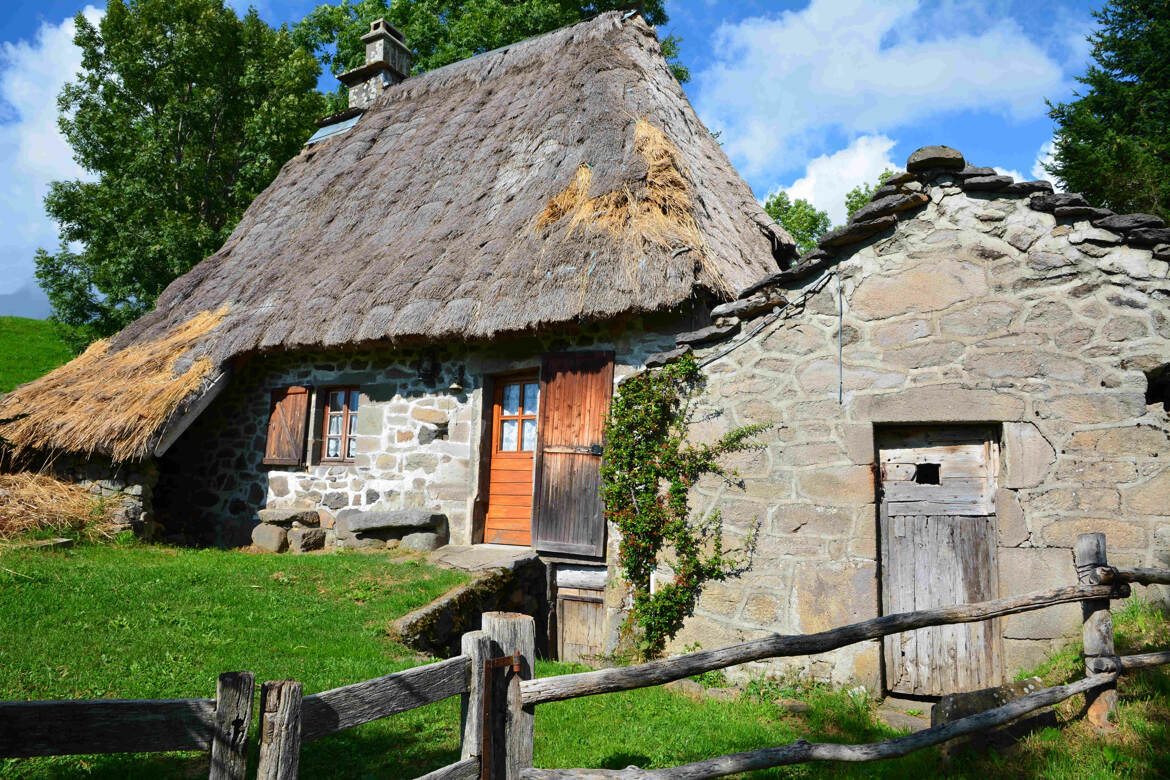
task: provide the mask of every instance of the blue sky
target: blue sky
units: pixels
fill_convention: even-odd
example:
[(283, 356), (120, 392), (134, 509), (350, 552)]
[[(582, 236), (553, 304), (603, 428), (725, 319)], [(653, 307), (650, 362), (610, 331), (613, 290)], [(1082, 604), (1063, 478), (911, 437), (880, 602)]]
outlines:
[[(703, 120), (720, 134), (725, 149), (760, 199), (781, 188), (807, 199), (841, 221), (843, 193), (890, 167), (900, 167), (913, 149), (935, 142), (955, 146), (974, 164), (989, 165), (1026, 179), (1044, 175), (1037, 165), (1054, 130), (1046, 114), (1045, 100), (1068, 100), (1089, 59), (1085, 35), (1093, 29), (1091, 10), (1101, 2), (986, 0), (739, 0), (666, 0), (670, 21), (662, 32), (681, 36), (683, 60), (694, 76), (685, 89)], [(45, 317), (49, 308), (32, 275), (34, 250), (57, 247), (56, 230), (40, 206), (50, 180), (84, 176), (56, 131), (54, 95), (76, 69), (79, 57), (71, 42), (73, 15), (81, 10), (96, 21), (105, 3), (74, 0), (3, 0), (0, 4), (0, 314)], [(259, 0), (253, 3), (268, 23), (294, 22), (317, 4), (311, 0)], [(230, 0), (240, 10), (247, 0)]]

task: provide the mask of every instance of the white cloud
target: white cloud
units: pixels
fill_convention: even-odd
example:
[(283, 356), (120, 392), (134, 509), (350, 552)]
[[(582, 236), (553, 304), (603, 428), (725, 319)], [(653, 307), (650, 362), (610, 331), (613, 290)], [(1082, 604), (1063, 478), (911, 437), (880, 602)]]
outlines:
[(846, 218), (845, 195), (856, 186), (864, 184), (875, 184), (880, 174), (887, 169), (899, 170), (900, 166), (890, 159), (890, 153), (896, 143), (886, 135), (860, 136), (847, 147), (829, 155), (822, 155), (809, 162), (802, 177), (798, 179), (790, 186), (783, 188), (793, 200), (802, 199), (807, 200), (819, 209), (827, 211), (834, 225), (843, 224)]
[[(42, 201), (52, 180), (83, 177), (85, 172), (73, 161), (71, 150), (58, 130), (56, 97), (65, 83), (80, 70), (80, 51), (71, 43), (76, 26), (71, 18), (56, 24), (43, 23), (31, 41), (4, 42), (0, 47), (0, 173), (0, 294), (10, 294), (27, 287), (33, 276), (33, 255), (37, 248), (56, 249), (58, 242), (56, 225), (45, 215)], [(91, 5), (82, 11), (91, 22), (99, 22), (102, 13)]]
[(1052, 141), (1047, 141), (1038, 151), (1031, 172), (1032, 178), (1038, 180), (1046, 180), (1052, 182), (1055, 186), (1060, 184), (1059, 180), (1047, 172), (1044, 165), (1053, 163), (1054, 156), (1054, 145)]
[(994, 171), (999, 175), (1008, 176), (1017, 181), (1025, 181), (1029, 179), (1016, 169), (1007, 169), (997, 166), (992, 166)]
[(813, 0), (807, 8), (723, 25), (713, 35), (714, 61), (694, 74), (696, 107), (710, 126), (723, 132), (722, 140), (729, 155), (749, 178), (772, 175), (825, 148), (831, 139), (887, 132), (935, 117), (966, 111), (994, 112), (1012, 120), (1036, 119), (1045, 113), (1044, 96), (1056, 93), (1064, 81), (1060, 65), (1044, 49), (1029, 40), (1018, 23), (1006, 16), (986, 14), (975, 0), (926, 5), (916, 0), (889, 0), (880, 4), (858, 0)]

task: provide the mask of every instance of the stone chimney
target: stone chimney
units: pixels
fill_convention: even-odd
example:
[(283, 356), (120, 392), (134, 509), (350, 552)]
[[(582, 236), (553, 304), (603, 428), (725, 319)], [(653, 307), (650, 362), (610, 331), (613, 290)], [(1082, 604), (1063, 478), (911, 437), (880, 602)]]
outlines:
[(382, 17), (371, 23), (371, 30), (361, 38), (366, 48), (366, 61), (364, 65), (338, 75), (337, 79), (349, 88), (349, 107), (363, 109), (372, 104), (382, 90), (407, 78), (411, 67), (412, 57), (401, 32), (391, 25)]

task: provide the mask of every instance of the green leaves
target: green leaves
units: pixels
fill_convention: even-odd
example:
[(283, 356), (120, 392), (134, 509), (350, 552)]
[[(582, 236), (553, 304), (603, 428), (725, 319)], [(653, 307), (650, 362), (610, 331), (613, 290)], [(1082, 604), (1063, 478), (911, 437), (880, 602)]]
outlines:
[(221, 246), (249, 203), (299, 149), (326, 107), (315, 86), (319, 68), (314, 58), (295, 44), (288, 29), (272, 30), (252, 10), (241, 19), (220, 0), (112, 0), (98, 29), (78, 15), (75, 42), (82, 50), (82, 72), (59, 94), (60, 126), (79, 163), (97, 180), (54, 182), (46, 199), (46, 210), (60, 225), (62, 247), (54, 254), (38, 252), (36, 273), (54, 308), (54, 318), (70, 332), (75, 347), (114, 332), (151, 309), (163, 288)]
[(1044, 167), (1061, 179), (1069, 191), (1081, 192), (1092, 202), (1123, 212), (1148, 212), (1170, 220), (1170, 123), (1170, 58), (1170, 5), (1163, 0), (1114, 0), (1094, 14), (1101, 26), (1089, 38), (1094, 63), (1079, 80), (1088, 89), (1069, 103), (1049, 104), (1050, 116), (1057, 122), (1052, 163)]
[(782, 189), (770, 197), (764, 205), (764, 210), (786, 230), (794, 239), (801, 253), (807, 252), (816, 247), (817, 240), (830, 229), (831, 223), (827, 212), (818, 210), (810, 203), (802, 198), (792, 202), (787, 194)]
[[(704, 377), (693, 357), (689, 355), (657, 371), (642, 373), (622, 383), (613, 401), (605, 433), (606, 446), (601, 468), (602, 490), (607, 518), (620, 532), (619, 565), (633, 593), (633, 608), (629, 619), (639, 632), (639, 649), (646, 658), (658, 655), (691, 614), (706, 582), (725, 579), (744, 571), (754, 551), (756, 528), (748, 534), (744, 549), (731, 554), (723, 551), (722, 518), (717, 510), (706, 517), (691, 518), (689, 492), (701, 476), (709, 474), (728, 476), (718, 462), (722, 455), (754, 448), (753, 437), (767, 428), (767, 424), (735, 428), (711, 446), (686, 442), (690, 403), (700, 394)], [(673, 581), (658, 586), (651, 594), (650, 575), (666, 561), (674, 573)]]

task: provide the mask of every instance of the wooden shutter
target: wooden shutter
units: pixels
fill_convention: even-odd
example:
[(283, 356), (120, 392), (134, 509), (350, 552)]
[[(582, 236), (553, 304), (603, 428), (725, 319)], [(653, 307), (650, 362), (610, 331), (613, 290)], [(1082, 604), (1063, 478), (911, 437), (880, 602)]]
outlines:
[(309, 388), (300, 386), (293, 386), (272, 391), (265, 453), (263, 463), (267, 465), (299, 465), (303, 462), (305, 450), (306, 427), (310, 395)]
[(600, 488), (600, 467), (604, 427), (613, 389), (613, 352), (581, 351), (549, 354), (543, 360), (540, 401), (539, 444), (537, 453), (533, 527), (533, 547), (542, 551), (604, 557), (606, 532)]

